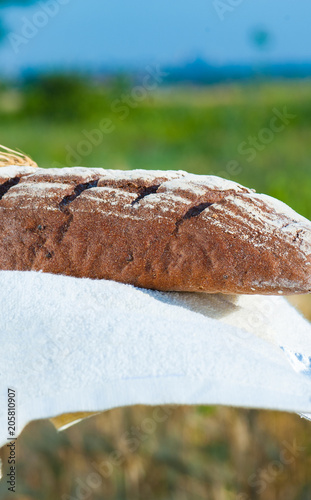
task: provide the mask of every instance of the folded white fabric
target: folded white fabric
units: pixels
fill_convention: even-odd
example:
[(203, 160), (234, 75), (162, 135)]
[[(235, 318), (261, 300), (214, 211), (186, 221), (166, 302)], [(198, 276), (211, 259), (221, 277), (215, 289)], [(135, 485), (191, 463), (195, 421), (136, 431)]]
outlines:
[(0, 359), (1, 386), (0, 417), (0, 445), (6, 444), (8, 436), (8, 387), (16, 390), (18, 433), (30, 420), (56, 416), (64, 413), (86, 411), (100, 411), (125, 405), (142, 404), (217, 404), (282, 410), (302, 413), (311, 412), (311, 326), (283, 297), (213, 295), (190, 293), (167, 293), (144, 290), (110, 281), (81, 279), (33, 272), (1, 271), (0, 276), (0, 334), (1, 338)]

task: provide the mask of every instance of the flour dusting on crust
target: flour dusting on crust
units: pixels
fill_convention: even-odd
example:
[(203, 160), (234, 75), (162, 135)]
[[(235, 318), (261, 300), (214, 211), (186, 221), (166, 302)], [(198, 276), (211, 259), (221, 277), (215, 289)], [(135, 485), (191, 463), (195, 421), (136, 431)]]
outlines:
[[(6, 234), (5, 220), (16, 212), (21, 222), (21, 254), (26, 250), (29, 264), (18, 264), (24, 268), (52, 271), (54, 260), (56, 272), (82, 276), (114, 279), (140, 286), (165, 290), (200, 291), (230, 293), (306, 293), (311, 291), (311, 223), (280, 201), (231, 181), (213, 176), (189, 174), (183, 171), (138, 170), (124, 171), (77, 167), (58, 169), (45, 169), (13, 165), (0, 168), (0, 219), (2, 216), (2, 233)], [(7, 268), (14, 269), (21, 257), (14, 254)], [(101, 256), (106, 252), (109, 260), (107, 267)], [(49, 227), (48, 235), (35, 228)], [(79, 266), (81, 261), (87, 270), (80, 274)], [(24, 219), (28, 221), (29, 233), (22, 223)], [(16, 217), (9, 224), (18, 224)], [(46, 218), (44, 225), (39, 221)], [(102, 274), (101, 265), (106, 269)]]

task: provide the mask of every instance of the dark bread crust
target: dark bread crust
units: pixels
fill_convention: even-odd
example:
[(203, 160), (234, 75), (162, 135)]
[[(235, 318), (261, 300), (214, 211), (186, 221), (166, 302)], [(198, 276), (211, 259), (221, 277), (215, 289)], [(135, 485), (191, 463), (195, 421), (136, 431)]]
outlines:
[(311, 292), (311, 223), (278, 202), (231, 182), (209, 176), (197, 176), (183, 172), (113, 171), (98, 169), (75, 168), (59, 170), (16, 167), (0, 168), (0, 270), (31, 270), (98, 279), (109, 279), (147, 288), (162, 290), (234, 293), (289, 294)]

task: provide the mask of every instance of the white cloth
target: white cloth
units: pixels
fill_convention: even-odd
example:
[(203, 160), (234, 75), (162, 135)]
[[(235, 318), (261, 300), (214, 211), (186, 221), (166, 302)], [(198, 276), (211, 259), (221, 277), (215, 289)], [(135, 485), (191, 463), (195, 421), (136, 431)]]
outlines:
[(190, 293), (167, 293), (145, 290), (110, 281), (82, 279), (31, 272), (0, 271), (0, 372), (1, 376), (0, 407), (0, 445), (7, 443), (7, 388), (16, 389), (18, 432), (31, 420), (50, 417), (69, 412), (106, 410), (113, 407), (137, 404), (215, 404), (283, 410), (302, 413), (311, 411), (311, 326), (283, 297), (213, 295)]

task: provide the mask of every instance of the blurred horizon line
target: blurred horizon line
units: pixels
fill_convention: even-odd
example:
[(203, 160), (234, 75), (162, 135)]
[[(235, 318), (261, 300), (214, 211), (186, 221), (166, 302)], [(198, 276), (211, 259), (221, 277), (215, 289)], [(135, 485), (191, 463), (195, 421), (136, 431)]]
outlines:
[(275, 80), (284, 79), (298, 79), (311, 77), (311, 61), (300, 61), (276, 62), (236, 63), (216, 64), (198, 56), (195, 60), (186, 59), (176, 64), (160, 64), (156, 63), (142, 64), (120, 64), (82, 65), (74, 65), (70, 66), (62, 64), (58, 65), (30, 66), (21, 67), (16, 73), (3, 71), (0, 77), (1, 81), (12, 80), (23, 80), (47, 74), (75, 74), (87, 77), (107, 78), (122, 75), (140, 79), (149, 69), (163, 73), (162, 83), (195, 83), (204, 85), (235, 81), (243, 81), (263, 79)]

